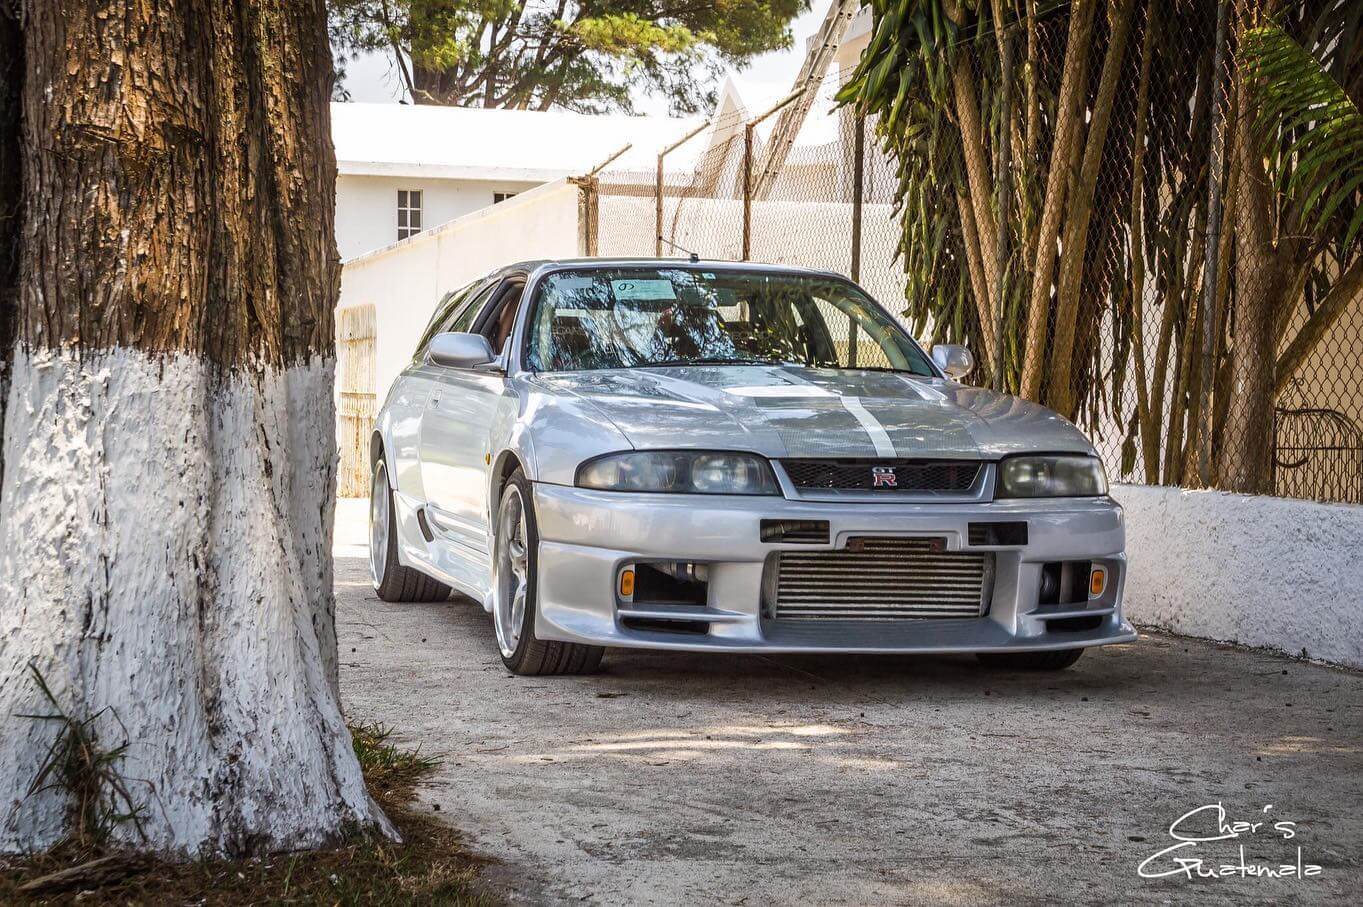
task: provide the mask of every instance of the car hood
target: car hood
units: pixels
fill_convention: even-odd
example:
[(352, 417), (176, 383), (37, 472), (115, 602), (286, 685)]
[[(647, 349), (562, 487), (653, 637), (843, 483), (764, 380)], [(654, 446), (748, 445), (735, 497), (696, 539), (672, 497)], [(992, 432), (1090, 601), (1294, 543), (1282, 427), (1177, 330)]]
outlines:
[(776, 365), (645, 368), (538, 374), (534, 380), (544, 391), (582, 398), (620, 430), (634, 447), (747, 450), (771, 457), (941, 457), (994, 459), (1016, 452), (1094, 452), (1090, 443), (1071, 423), (1046, 408), (1014, 397), (935, 378), (922, 378), (900, 373), (830, 370)]

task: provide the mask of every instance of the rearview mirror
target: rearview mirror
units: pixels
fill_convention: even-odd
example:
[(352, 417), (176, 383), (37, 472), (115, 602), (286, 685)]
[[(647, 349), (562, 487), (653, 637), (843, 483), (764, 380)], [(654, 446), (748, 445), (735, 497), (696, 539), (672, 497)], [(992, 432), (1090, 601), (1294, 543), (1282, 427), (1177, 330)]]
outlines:
[(934, 362), (950, 379), (959, 380), (972, 372), (975, 366), (975, 361), (972, 353), (965, 346), (954, 344), (938, 344), (933, 346), (931, 353)]
[(493, 362), (496, 357), (487, 339), (478, 333), (445, 332), (438, 334), (431, 340), (427, 354), (428, 361), (437, 365), (454, 368), (469, 369), (487, 365)]

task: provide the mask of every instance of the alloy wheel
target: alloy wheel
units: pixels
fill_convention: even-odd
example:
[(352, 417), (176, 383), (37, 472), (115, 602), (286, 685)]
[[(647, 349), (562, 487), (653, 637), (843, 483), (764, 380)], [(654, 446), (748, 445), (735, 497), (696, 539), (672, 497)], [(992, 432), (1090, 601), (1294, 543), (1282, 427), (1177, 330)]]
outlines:
[(513, 657), (519, 645), (524, 620), (528, 588), (528, 531), (524, 503), (519, 489), (514, 485), (508, 485), (499, 508), (496, 538), (494, 617), (499, 648), (505, 658)]
[(371, 577), (376, 588), (382, 585), (385, 576), (388, 548), (388, 535), (390, 527), (389, 493), (385, 462), (379, 459), (374, 468), (369, 515), (370, 526), (369, 555)]

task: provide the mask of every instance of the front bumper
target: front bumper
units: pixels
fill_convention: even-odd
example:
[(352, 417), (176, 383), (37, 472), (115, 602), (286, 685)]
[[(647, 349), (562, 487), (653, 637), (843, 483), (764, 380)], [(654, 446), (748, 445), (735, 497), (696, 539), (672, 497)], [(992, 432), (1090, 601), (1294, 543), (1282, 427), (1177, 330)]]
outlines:
[[(777, 498), (615, 493), (537, 483), (533, 488), (539, 534), (538, 595), (535, 630), (538, 638), (600, 645), (689, 651), (919, 653), (1045, 651), (1130, 642), (1137, 636), (1120, 614), (1126, 569), (1122, 509), (1109, 499), (1063, 499), (967, 503), (828, 503)], [(944, 539), (947, 550), (993, 553), (992, 586), (985, 615), (965, 618), (777, 620), (763, 609), (763, 583), (774, 556), (782, 551), (838, 550), (853, 536), (912, 536)], [(625, 565), (653, 559), (699, 562), (709, 566), (708, 604), (689, 608), (668, 607), (667, 617), (686, 621), (685, 633), (654, 629), (660, 621), (631, 619), (656, 616), (643, 605), (622, 605), (615, 594), (618, 572)], [(1038, 604), (1043, 563), (1088, 559), (1108, 569), (1107, 588), (1101, 597), (1082, 604), (1043, 607)], [(762, 519), (829, 521), (829, 543), (818, 545), (762, 542), (759, 527)], [(969, 546), (969, 522), (1022, 520), (1028, 523), (1028, 541), (1024, 546)]]

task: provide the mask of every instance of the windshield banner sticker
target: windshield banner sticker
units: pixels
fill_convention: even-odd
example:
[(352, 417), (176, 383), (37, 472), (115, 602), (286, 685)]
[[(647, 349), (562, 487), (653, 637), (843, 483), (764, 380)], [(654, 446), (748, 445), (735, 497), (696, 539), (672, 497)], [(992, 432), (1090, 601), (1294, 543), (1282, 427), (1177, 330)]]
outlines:
[(673, 300), (677, 298), (671, 281), (666, 279), (616, 279), (611, 281), (612, 290), (617, 300)]

